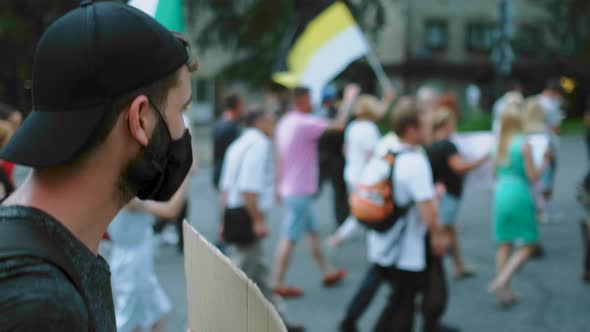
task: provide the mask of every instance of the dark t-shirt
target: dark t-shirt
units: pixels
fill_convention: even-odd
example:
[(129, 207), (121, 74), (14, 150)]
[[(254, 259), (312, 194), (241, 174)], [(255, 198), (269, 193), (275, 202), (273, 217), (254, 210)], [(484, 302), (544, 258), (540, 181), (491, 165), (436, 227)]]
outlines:
[(454, 172), (450, 167), (448, 162), (450, 157), (458, 153), (459, 153), (454, 143), (447, 139), (443, 139), (432, 144), (426, 150), (431, 164), (434, 182), (440, 182), (444, 184), (448, 193), (456, 197), (461, 197), (463, 186), (463, 176)]
[[(114, 332), (116, 328), (109, 267), (102, 257), (95, 255), (60, 223), (42, 211), (26, 207), (0, 207), (0, 222), (12, 221), (34, 223), (52, 237), (62, 243), (65, 256), (69, 258), (73, 267), (78, 270), (84, 294), (80, 294), (76, 288), (60, 268), (39, 258), (24, 256), (17, 256), (0, 260), (0, 331), (88, 331), (90, 324), (94, 325), (94, 332)], [(86, 296), (95, 321), (89, 322), (88, 309), (82, 296)]]
[(225, 153), (230, 144), (239, 136), (240, 129), (238, 123), (221, 118), (213, 124), (213, 152), (214, 156), (213, 183), (216, 189), (218, 189)]

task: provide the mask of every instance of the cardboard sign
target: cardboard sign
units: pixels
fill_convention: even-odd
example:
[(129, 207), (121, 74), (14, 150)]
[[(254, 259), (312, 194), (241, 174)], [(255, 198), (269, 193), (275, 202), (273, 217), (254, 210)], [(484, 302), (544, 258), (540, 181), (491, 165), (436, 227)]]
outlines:
[(222, 331), (249, 332), (283, 332), (287, 331), (275, 308), (263, 295), (256, 285), (240, 270), (235, 266), (188, 223), (184, 220), (184, 249), (187, 290), (189, 326), (192, 332), (218, 332)]

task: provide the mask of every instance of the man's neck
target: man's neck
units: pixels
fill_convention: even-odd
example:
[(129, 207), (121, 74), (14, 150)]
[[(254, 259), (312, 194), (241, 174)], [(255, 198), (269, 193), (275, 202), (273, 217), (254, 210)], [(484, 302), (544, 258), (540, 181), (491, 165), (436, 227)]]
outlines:
[(440, 131), (442, 132), (435, 132), (433, 136), (434, 140), (437, 141), (449, 138), (450, 134), (446, 132)]
[(34, 171), (20, 188), (5, 201), (3, 205), (18, 205), (34, 207), (43, 211), (52, 216), (64, 226), (93, 253), (97, 254), (99, 243), (108, 226), (121, 208), (114, 199), (112, 189), (116, 187), (103, 179), (97, 183), (97, 176), (92, 174), (80, 174), (72, 176), (65, 176), (61, 174), (50, 173), (45, 171), (38, 175)]
[(228, 121), (237, 121), (238, 119), (237, 113), (235, 111), (231, 110), (225, 110), (223, 113), (223, 119), (227, 120)]
[(420, 145), (415, 143), (411, 140), (407, 139), (404, 138), (401, 138), (400, 141), (401, 144), (412, 148), (415, 147), (419, 146)]

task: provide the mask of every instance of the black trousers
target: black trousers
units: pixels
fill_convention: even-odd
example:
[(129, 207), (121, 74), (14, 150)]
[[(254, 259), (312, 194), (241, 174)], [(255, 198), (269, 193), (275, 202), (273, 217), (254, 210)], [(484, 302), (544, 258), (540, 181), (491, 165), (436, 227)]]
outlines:
[[(384, 280), (390, 284), (392, 290), (388, 301), (375, 327), (374, 332), (409, 332), (413, 331), (417, 295), (422, 293), (422, 302), (421, 309), (424, 323), (423, 332), (435, 332), (438, 328), (440, 320), (445, 310), (448, 296), (442, 258), (434, 256), (430, 251), (427, 257), (426, 270), (418, 272), (405, 271), (392, 267), (380, 267), (380, 271)], [(428, 240), (426, 248), (430, 248)]]
[(344, 175), (345, 159), (341, 156), (334, 156), (324, 157), (320, 163), (320, 186), (325, 181), (329, 181), (333, 187), (334, 197), (333, 206), (335, 218), (338, 225), (342, 224), (345, 221), (349, 214), (348, 194), (345, 181), (344, 180)]
[(381, 272), (381, 268), (377, 265), (371, 265), (367, 271), (361, 284), (350, 303), (347, 309), (345, 318), (343, 320), (343, 324), (351, 326), (355, 325), (358, 320), (366, 310), (373, 299), (384, 280)]
[(186, 200), (180, 213), (177, 217), (172, 220), (157, 219), (153, 227), (154, 232), (157, 234), (161, 232), (168, 223), (174, 223), (179, 238), (178, 245), (178, 250), (181, 254), (183, 251), (183, 228), (182, 224), (184, 219), (188, 218), (188, 200)]

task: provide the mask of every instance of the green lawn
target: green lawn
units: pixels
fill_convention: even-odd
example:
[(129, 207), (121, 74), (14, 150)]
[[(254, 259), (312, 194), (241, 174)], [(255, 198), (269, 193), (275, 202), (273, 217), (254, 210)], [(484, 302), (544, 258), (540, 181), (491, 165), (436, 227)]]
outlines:
[(585, 125), (583, 119), (579, 118), (568, 118), (562, 123), (561, 132), (561, 134), (568, 135), (582, 135), (585, 130)]
[(473, 113), (467, 118), (461, 121), (458, 125), (457, 131), (460, 132), (483, 131), (487, 131), (491, 130), (492, 122), (492, 117), (490, 113), (486, 112), (485, 113), (481, 112), (482, 113)]

